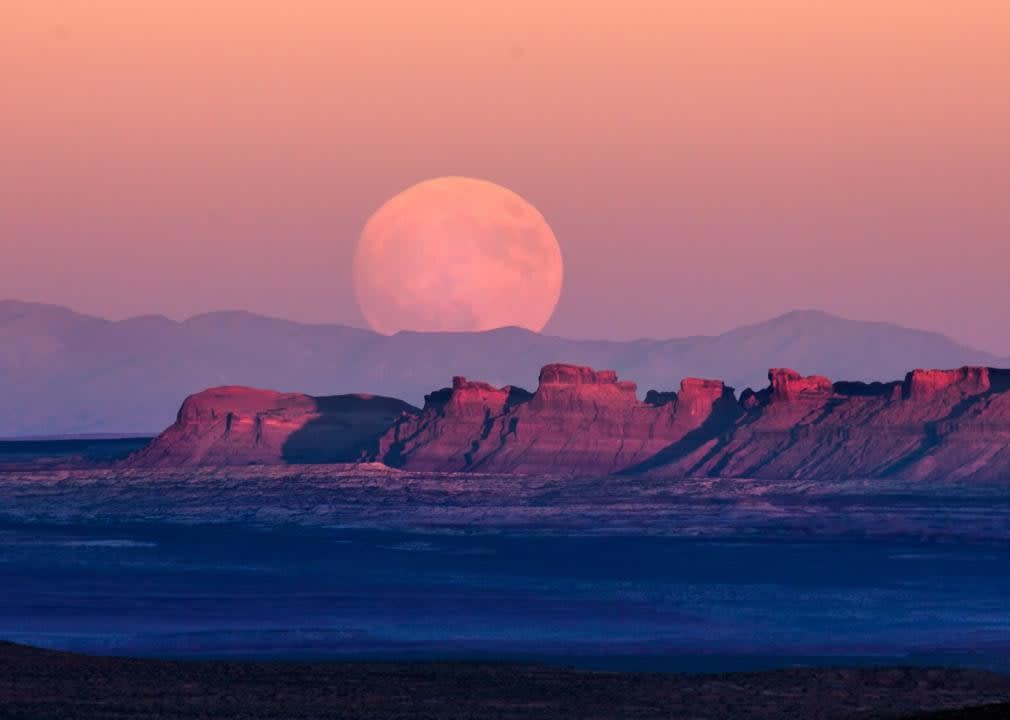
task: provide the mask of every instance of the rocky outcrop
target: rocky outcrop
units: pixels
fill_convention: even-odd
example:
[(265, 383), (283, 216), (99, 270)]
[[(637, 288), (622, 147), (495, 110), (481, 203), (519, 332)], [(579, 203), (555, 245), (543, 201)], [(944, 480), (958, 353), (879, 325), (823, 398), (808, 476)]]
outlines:
[(1010, 480), (1010, 371), (982, 367), (911, 371), (903, 380), (885, 383), (837, 382), (780, 368), (770, 370), (767, 388), (744, 391), (739, 398), (719, 380), (685, 378), (677, 391), (649, 391), (642, 402), (635, 383), (620, 380), (615, 372), (574, 365), (554, 364), (543, 367), (535, 393), (454, 377), (452, 386), (429, 394), (421, 411), (393, 399), (364, 396), (321, 398), (224, 387), (188, 398), (176, 424), (131, 462), (150, 465), (229, 464), (373, 460), (409, 470), (566, 475), (651, 474), (675, 477), (697, 476), (826, 481), (845, 478), (897, 477), (935, 481), (967, 478), (983, 481)]
[(745, 391), (738, 401), (731, 390), (717, 380), (683, 379), (679, 391), (650, 391), (640, 403), (633, 383), (620, 381), (614, 373), (576, 366), (552, 365), (543, 369), (538, 389), (528, 400), (521, 396), (512, 402), (482, 403), (478, 422), (427, 407), (423, 414), (402, 420), (384, 439), (390, 451), (384, 459), (401, 467), (426, 470), (572, 474), (644, 473), (678, 477), (688, 476), (786, 478), (826, 481), (843, 478), (896, 476), (935, 481), (962, 478), (1010, 481), (1010, 372), (970, 366), (948, 371), (913, 371), (902, 381), (884, 383), (832, 382), (827, 378), (780, 368), (770, 370), (768, 388)]
[[(734, 398), (733, 389), (726, 386), (722, 381), (696, 378), (686, 378), (681, 381), (680, 391), (676, 398), (678, 412), (682, 417), (683, 421), (691, 425), (696, 426), (708, 421), (713, 415), (725, 415)], [(730, 411), (731, 416), (737, 414)]]
[(955, 370), (915, 370), (902, 381), (889, 383), (828, 383), (824, 377), (802, 377), (790, 371), (772, 370), (769, 389), (740, 398), (746, 412), (717, 446), (709, 452), (672, 458), (656, 471), (671, 475), (804, 479), (814, 481), (892, 476), (934, 481), (970, 478), (981, 480), (1010, 480), (1010, 387), (1006, 371), (969, 366)]
[(917, 400), (926, 400), (943, 393), (952, 393), (964, 396), (976, 395), (987, 392), (991, 389), (990, 368), (980, 367), (963, 367), (955, 370), (929, 370), (917, 369), (907, 374), (904, 384), (905, 393), (909, 398)]
[(833, 385), (828, 378), (820, 375), (802, 376), (794, 370), (781, 368), (776, 368), (769, 371), (769, 380), (772, 399), (782, 402), (794, 402), (800, 400), (817, 400), (833, 393)]
[(321, 398), (241, 387), (220, 387), (191, 396), (185, 401), (174, 424), (145, 449), (128, 460), (128, 464), (135, 467), (350, 462), (375, 457), (379, 437), (402, 415), (416, 412), (416, 408), (396, 399), (365, 395), (347, 395)]
[(420, 414), (405, 414), (380, 438), (376, 458), (393, 466), (403, 466), (409, 461), (411, 467), (426, 470), (465, 470), (472, 464), (472, 454), (495, 420), (518, 404), (528, 402), (532, 394), (522, 389), (509, 387), (496, 388), (486, 383), (470, 381), (463, 377), (454, 377), (452, 386), (426, 396), (424, 408)]
[[(551, 364), (542, 369), (537, 390), (531, 395), (513, 388), (473, 388), (473, 382), (456, 382), (443, 403), (428, 402), (421, 416), (402, 418), (380, 443), (386, 463), (415, 470), (574, 474), (604, 474), (626, 470), (645, 463), (695, 430), (711, 422), (724, 425), (740, 414), (731, 390), (718, 381), (685, 379), (679, 393), (649, 393), (646, 403), (638, 400), (636, 383), (619, 380), (616, 373), (567, 364)], [(464, 414), (462, 407), (480, 410)]]

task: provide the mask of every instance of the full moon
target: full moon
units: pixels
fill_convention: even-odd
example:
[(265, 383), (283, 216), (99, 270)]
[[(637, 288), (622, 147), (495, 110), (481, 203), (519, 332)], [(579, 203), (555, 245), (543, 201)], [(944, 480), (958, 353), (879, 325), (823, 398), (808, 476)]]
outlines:
[(563, 280), (563, 261), (556, 237), (540, 212), (516, 193), (488, 181), (461, 177), (447, 177), (428, 180), (408, 188), (382, 205), (367, 222), (357, 246), (353, 273), (357, 301), (369, 325), (378, 332), (390, 334), (400, 331), (479, 331), (508, 326), (518, 326), (539, 332), (547, 324), (559, 299)]

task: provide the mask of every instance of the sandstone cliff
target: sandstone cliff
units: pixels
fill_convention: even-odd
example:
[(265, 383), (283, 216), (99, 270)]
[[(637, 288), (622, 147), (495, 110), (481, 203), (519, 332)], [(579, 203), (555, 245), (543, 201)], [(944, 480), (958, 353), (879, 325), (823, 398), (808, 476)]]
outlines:
[[(470, 400), (472, 383), (461, 383), (444, 392), (449, 403), (427, 406), (422, 414), (402, 419), (382, 438), (380, 458), (397, 466), (420, 470), (574, 474), (644, 473), (677, 476), (787, 478), (823, 481), (842, 478), (895, 476), (936, 481), (948, 479), (1010, 480), (1010, 371), (972, 366), (950, 371), (914, 370), (902, 381), (886, 383), (833, 383), (824, 376), (803, 376), (789, 369), (771, 369), (766, 389), (744, 392), (738, 400), (720, 381), (685, 378), (678, 392), (650, 391), (640, 403), (633, 383), (619, 381), (614, 373), (573, 366), (551, 365), (543, 369), (537, 391), (527, 400), (510, 388), (496, 392), (519, 398), (511, 402)], [(461, 415), (456, 408), (479, 404), (478, 414)]]
[(650, 394), (648, 402), (638, 401), (636, 384), (619, 380), (614, 372), (554, 363), (542, 369), (537, 390), (532, 395), (509, 387), (496, 391), (460, 378), (446, 393), (447, 401), (440, 404), (429, 402), (421, 415), (402, 419), (380, 442), (381, 458), (390, 464), (432, 471), (473, 471), (527, 473), (604, 474), (625, 470), (646, 461), (691, 432), (711, 422), (726, 424), (739, 413), (731, 390), (718, 381), (683, 380), (680, 393)]
[(188, 397), (180, 410), (176, 423), (159, 436), (149, 447), (129, 459), (128, 464), (135, 467), (350, 462), (375, 457), (378, 438), (404, 413), (416, 412), (416, 408), (396, 399), (364, 395), (346, 395), (322, 398), (241, 387), (220, 387)]
[(428, 395), (422, 411), (392, 399), (357, 396), (323, 399), (231, 388), (209, 391), (186, 400), (177, 423), (132, 461), (136, 464), (230, 464), (374, 460), (409, 470), (567, 475), (650, 474), (666, 476), (785, 478), (818, 481), (889, 476), (934, 481), (950, 479), (1010, 480), (1010, 371), (971, 366), (953, 370), (914, 370), (901, 381), (882, 383), (836, 382), (779, 368), (768, 372), (768, 387), (739, 396), (718, 380), (686, 378), (677, 391), (650, 391), (640, 401), (635, 383), (619, 380), (614, 372), (561, 363), (543, 367), (535, 393), (455, 377), (452, 386)]
[(838, 478), (894, 476), (938, 481), (968, 478), (983, 480), (1010, 479), (1010, 373), (986, 368), (965, 368), (949, 371), (912, 371), (903, 382), (865, 384), (844, 382), (827, 385), (824, 378), (803, 378), (771, 371), (771, 391), (759, 395), (729, 434), (710, 438), (702, 451), (682, 454), (663, 466), (662, 472), (674, 475), (780, 478), (826, 481)]

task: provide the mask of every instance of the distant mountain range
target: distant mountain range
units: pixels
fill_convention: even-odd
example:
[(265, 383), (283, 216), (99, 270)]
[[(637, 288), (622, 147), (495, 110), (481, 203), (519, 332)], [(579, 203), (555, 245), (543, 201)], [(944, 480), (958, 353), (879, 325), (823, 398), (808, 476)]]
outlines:
[(540, 367), (560, 361), (611, 369), (639, 383), (639, 391), (676, 389), (684, 376), (719, 378), (738, 389), (767, 386), (766, 369), (781, 366), (848, 380), (895, 380), (911, 368), (951, 368), (963, 365), (1010, 366), (1009, 359), (958, 344), (942, 335), (886, 323), (853, 321), (814, 310), (797, 311), (718, 335), (664, 340), (608, 341), (571, 340), (510, 328), (478, 333), (402, 333), (387, 337), (367, 330), (337, 325), (311, 325), (239, 312), (210, 313), (180, 323), (155, 315), (114, 322), (47, 305), (0, 300), (0, 437), (159, 432), (172, 422), (183, 398), (211, 386), (237, 385), (294, 390), (320, 396), (364, 392), (397, 397), (419, 406), (430, 389), (447, 386), (455, 374), (479, 378), (496, 384), (535, 388)]

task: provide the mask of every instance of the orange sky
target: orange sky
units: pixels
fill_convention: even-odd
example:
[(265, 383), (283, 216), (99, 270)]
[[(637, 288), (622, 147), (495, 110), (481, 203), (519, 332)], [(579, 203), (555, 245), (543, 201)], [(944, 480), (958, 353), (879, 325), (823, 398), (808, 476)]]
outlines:
[(370, 3), (160, 0), (5, 0), (0, 29), (0, 296), (54, 302), (113, 317), (155, 312), (179, 317), (210, 309), (241, 308), (301, 319), (362, 324), (351, 290), (349, 264), (357, 234), (370, 213), (395, 192), (426, 177), (455, 174), (479, 176), (512, 188), (537, 205), (554, 227), (566, 260), (566, 288), (549, 332), (593, 337), (664, 336), (716, 331), (802, 306), (932, 328), (978, 345), (1009, 352), (1007, 277), (1010, 248), (1010, 4), (1003, 0), (926, 0), (622, 2), (376, 1)]

